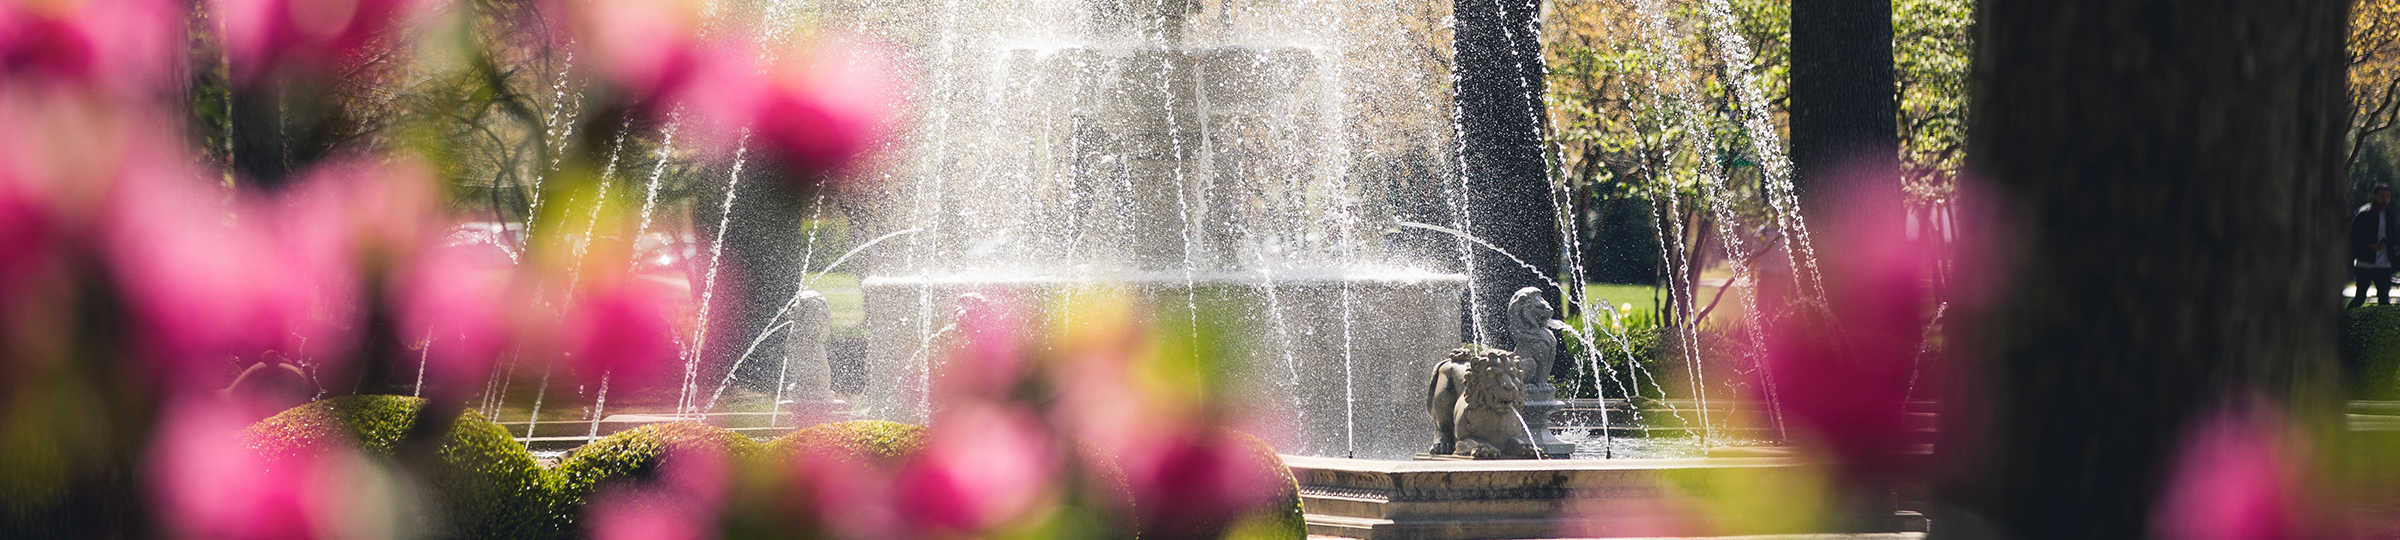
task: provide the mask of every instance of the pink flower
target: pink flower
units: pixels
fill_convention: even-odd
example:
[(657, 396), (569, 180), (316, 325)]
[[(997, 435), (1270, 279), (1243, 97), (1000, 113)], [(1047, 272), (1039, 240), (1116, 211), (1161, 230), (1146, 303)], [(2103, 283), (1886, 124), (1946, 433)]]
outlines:
[(597, 385), (605, 374), (618, 388), (637, 387), (659, 383), (669, 379), (679, 365), (674, 319), (680, 299), (660, 288), (628, 276), (585, 276), (586, 283), (563, 314), (558, 328), (559, 352), (588, 384)]
[(2194, 540), (2251, 540), (2318, 537), (2305, 524), (2315, 522), (2308, 513), (2295, 454), (2287, 452), (2280, 425), (2271, 414), (2239, 413), (2217, 417), (2199, 425), (2185, 441), (2170, 473), (2153, 521), (2160, 537)]
[(857, 43), (835, 41), (818, 44), (800, 58), (771, 67), (743, 121), (753, 127), (754, 136), (793, 174), (786, 175), (787, 181), (804, 182), (842, 178), (878, 144), (890, 128), (897, 94), (891, 62), (876, 49)]
[(183, 40), (176, 3), (164, 0), (83, 0), (56, 2), (15, 2), (0, 6), (0, 78), (75, 83), (87, 88), (99, 88), (121, 97), (137, 96), (140, 92), (157, 89), (172, 66)]
[(237, 80), (248, 81), (291, 69), (322, 71), (356, 56), (373, 41), (393, 29), (416, 7), (416, 0), (219, 0), (215, 12), (225, 29), (225, 47)]
[(959, 329), (964, 342), (941, 367), (934, 393), (946, 402), (958, 402), (1005, 399), (1011, 391), (1035, 374), (1026, 338), (1032, 331), (1020, 306), (1005, 294), (994, 292), (988, 294), (963, 295), (958, 301)]
[(1282, 464), (1262, 461), (1263, 457), (1234, 434), (1197, 425), (1170, 429), (1122, 454), (1122, 463), (1136, 502), (1144, 535), (1171, 538), (1220, 537), (1223, 528), (1264, 509), (1284, 487), (1275, 468)]
[(676, 447), (660, 459), (661, 470), (655, 482), (644, 485), (617, 485), (601, 495), (587, 512), (593, 537), (601, 539), (700, 539), (712, 537), (716, 517), (726, 502), (733, 464), (729, 456), (709, 447)]
[(229, 367), (235, 357), (255, 357), (272, 351), (292, 357), (342, 350), (348, 322), (317, 318), (313, 304), (318, 285), (332, 278), (321, 267), (283, 265), (286, 256), (256, 222), (271, 213), (225, 202), (233, 196), (206, 185), (194, 176), (161, 171), (130, 175), (114, 187), (103, 230), (103, 251), (140, 345), (139, 353), (162, 369), (160, 381), (184, 381)]
[[(892, 500), (892, 473), (884, 464), (859, 462), (821, 453), (801, 453), (790, 459), (783, 485), (788, 495), (777, 502), (786, 519), (799, 520), (801, 525), (817, 527), (828, 538), (882, 538), (897, 537), (898, 517), (886, 502)], [(795, 533), (807, 537), (806, 532)]]
[(427, 249), (394, 284), (401, 338), (422, 341), (426, 383), (438, 394), (465, 391), (487, 373), (512, 342), (515, 323), (510, 312), (517, 304), (527, 301), (512, 294), (511, 267), (496, 265), (467, 246)]
[(296, 539), (338, 537), (344, 494), (357, 487), (346, 485), (345, 478), (356, 474), (335, 450), (311, 452), (271, 460), (246, 446), (240, 432), (247, 423), (238, 411), (204, 400), (191, 400), (163, 409), (169, 413), (160, 423), (160, 433), (149, 457), (151, 492), (169, 528), (180, 536), (190, 538), (257, 539)]
[[(1781, 419), (1795, 437), (1853, 468), (1850, 472), (1871, 475), (1901, 473), (1902, 457), (1914, 443), (1906, 405), (1913, 380), (1922, 368), (1918, 356), (1935, 305), (1930, 284), (1936, 268), (1934, 254), (1911, 243), (1896, 229), (1866, 225), (1900, 220), (1853, 213), (1817, 228), (1821, 235), (1838, 239), (1845, 252), (1823, 256), (1824, 274), (1843, 276), (1827, 283), (1828, 304), (1838, 309), (1831, 329), (1815, 313), (1798, 313), (1770, 323), (1763, 373), (1779, 401)], [(1871, 183), (1852, 189), (1877, 189)], [(1767, 385), (1751, 385), (1763, 392)]]
[(730, 65), (748, 65), (755, 53), (733, 42), (705, 40), (701, 35), (700, 16), (688, 3), (669, 1), (566, 0), (563, 7), (571, 12), (580, 38), (605, 77), (648, 114), (663, 113), (662, 103), (683, 96), (689, 86), (719, 77), (740, 76), (743, 71)]
[(604, 494), (593, 503), (587, 512), (592, 537), (599, 540), (701, 540), (713, 537), (711, 517), (697, 509), (688, 501), (678, 499), (669, 494), (644, 492), (620, 488)]
[(893, 503), (900, 514), (917, 518), (912, 525), (923, 529), (923, 534), (967, 534), (994, 529), (1026, 517), (1046, 501), (1052, 491), (1050, 483), (1062, 466), (1061, 458), (1034, 419), (1023, 413), (992, 407), (972, 407), (949, 410), (935, 422), (925, 450), (896, 474)]

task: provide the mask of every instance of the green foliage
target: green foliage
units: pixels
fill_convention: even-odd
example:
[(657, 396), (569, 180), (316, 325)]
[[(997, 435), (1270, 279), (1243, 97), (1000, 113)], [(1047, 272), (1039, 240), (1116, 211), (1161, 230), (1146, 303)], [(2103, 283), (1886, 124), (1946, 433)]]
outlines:
[(2383, 400), (2400, 399), (2400, 306), (2369, 305), (2347, 311), (2341, 334), (2340, 353), (2345, 369), (2353, 384), (2354, 398)]
[(1966, 132), (1968, 62), (1971, 54), (1974, 8), (1972, 0), (1895, 0), (1892, 5), (1894, 21), (1894, 69), (1905, 187), (1916, 200), (1946, 199), (1958, 171), (1963, 166)]
[[(454, 528), (441, 536), (480, 538), (528, 538), (557, 536), (561, 530), (550, 505), (551, 482), (526, 449), (499, 426), (471, 410), (458, 417), (436, 452), (440, 462), (426, 488)], [(340, 447), (354, 448), (371, 456), (391, 458), (419, 417), (424, 401), (420, 398), (380, 395), (342, 397), (301, 405), (254, 424), (244, 432), (252, 449), (275, 461)]]
[(587, 504), (604, 485), (620, 481), (648, 481), (656, 479), (664, 462), (672, 454), (687, 452), (718, 452), (737, 462), (748, 460), (763, 453), (760, 445), (746, 436), (695, 421), (647, 425), (606, 436), (578, 448), (563, 457), (553, 470), (557, 484), (557, 504), (561, 505), (562, 513), (572, 515)]
[(1235, 433), (1232, 438), (1241, 442), (1248, 450), (1256, 465), (1276, 476), (1279, 490), (1272, 503), (1258, 514), (1249, 517), (1229, 528), (1225, 537), (1247, 539), (1302, 539), (1308, 536), (1296, 478), (1282, 462), (1281, 457), (1268, 442), (1246, 433)]
[[(1635, 384), (1629, 377), (1630, 370), (1637, 368), (1655, 374), (1660, 361), (1659, 340), (1662, 332), (1657, 311), (1649, 309), (1634, 309), (1611, 314), (1593, 313), (1600, 318), (1594, 320), (1590, 346), (1597, 350), (1587, 349), (1584, 342), (1569, 336), (1562, 339), (1559, 359), (1553, 369), (1553, 383), (1563, 398), (1596, 398), (1604, 395), (1621, 398), (1624, 389), (1631, 388), (1639, 396), (1660, 398), (1654, 387)], [(1597, 352), (1602, 387), (1595, 387), (1588, 358)], [(1581, 333), (1582, 320), (1563, 321)]]
[(795, 431), (764, 445), (764, 455), (779, 458), (794, 457), (801, 454), (814, 454), (854, 461), (892, 463), (915, 453), (924, 446), (925, 428), (916, 425), (878, 420), (856, 420), (822, 424)]

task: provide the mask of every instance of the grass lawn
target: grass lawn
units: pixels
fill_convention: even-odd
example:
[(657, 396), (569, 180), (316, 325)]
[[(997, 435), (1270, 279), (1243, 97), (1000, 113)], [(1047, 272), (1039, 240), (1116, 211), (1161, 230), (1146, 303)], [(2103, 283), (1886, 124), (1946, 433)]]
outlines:
[[(1635, 311), (1647, 311), (1654, 307), (1654, 293), (1659, 306), (1663, 306), (1667, 299), (1660, 287), (1641, 284), (1624, 284), (1593, 283), (1585, 285), (1585, 295), (1595, 303), (1604, 301), (1614, 305), (1632, 304)], [(1727, 292), (1715, 310), (1709, 314), (1708, 323), (1721, 323), (1737, 321), (1742, 308), (1743, 295), (1747, 294), (1747, 287), (1741, 287)], [(1705, 309), (1718, 293), (1719, 287), (1703, 286), (1698, 287), (1697, 309)]]
[(830, 309), (830, 327), (836, 330), (836, 334), (840, 334), (840, 329), (856, 327), (863, 324), (863, 294), (860, 287), (860, 277), (854, 274), (840, 273), (828, 273), (812, 284), (814, 289), (825, 295)]

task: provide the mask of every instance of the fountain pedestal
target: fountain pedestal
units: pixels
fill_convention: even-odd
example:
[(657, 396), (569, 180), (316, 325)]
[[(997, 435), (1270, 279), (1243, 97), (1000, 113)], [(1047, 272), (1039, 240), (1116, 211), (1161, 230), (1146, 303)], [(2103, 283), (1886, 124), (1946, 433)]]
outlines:
[(1524, 391), (1524, 402), (1521, 408), (1522, 414), (1533, 439), (1533, 443), (1546, 459), (1565, 459), (1573, 453), (1576, 446), (1572, 443), (1560, 441), (1548, 427), (1548, 417), (1550, 413), (1564, 407), (1565, 403), (1556, 398), (1554, 385), (1546, 383), (1528, 386)]

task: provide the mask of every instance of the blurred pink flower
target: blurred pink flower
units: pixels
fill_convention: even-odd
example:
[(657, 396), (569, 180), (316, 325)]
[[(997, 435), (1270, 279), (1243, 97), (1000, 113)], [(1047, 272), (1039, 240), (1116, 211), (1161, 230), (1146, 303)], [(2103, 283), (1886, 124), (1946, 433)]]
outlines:
[(689, 502), (669, 494), (644, 492), (628, 488), (619, 488), (603, 494), (586, 510), (591, 536), (598, 540), (700, 540), (714, 537), (712, 517), (702, 513)]
[(246, 446), (240, 432), (248, 422), (241, 413), (208, 400), (186, 400), (168, 408), (149, 458), (151, 492), (169, 529), (185, 538), (259, 539), (297, 539), (334, 537), (345, 490), (341, 483), (347, 463), (322, 452), (312, 452), (271, 460)]
[(756, 53), (736, 42), (704, 39), (698, 14), (690, 3), (671, 1), (562, 0), (562, 8), (572, 13), (576, 35), (600, 68), (601, 73), (646, 114), (664, 114), (663, 106), (685, 94), (690, 86), (728, 77), (746, 80), (744, 67), (749, 67)]
[(586, 276), (570, 307), (564, 310), (557, 330), (558, 352), (587, 384), (597, 385), (604, 375), (617, 387), (640, 387), (665, 381), (679, 368), (674, 319), (682, 299), (655, 285), (630, 276)]
[(299, 184), (283, 195), (274, 226), (285, 249), (308, 260), (298, 261), (305, 264), (343, 266), (358, 261), (378, 264), (413, 259), (415, 250), (436, 244), (444, 224), (434, 188), (439, 183), (424, 164), (408, 159), (377, 160), (361, 159), (324, 163), (307, 171)]
[(290, 253), (280, 249), (260, 223), (271, 221), (273, 214), (173, 167), (150, 164), (158, 170), (129, 174), (113, 187), (103, 226), (103, 250), (143, 355), (161, 369), (160, 381), (213, 381), (212, 371), (224, 371), (235, 357), (253, 357), (273, 351), (292, 357), (334, 358), (346, 345), (348, 321), (319, 314), (316, 294), (324, 283), (341, 281), (342, 273), (318, 265), (286, 265)]
[(951, 404), (1006, 399), (1010, 393), (1035, 373), (1027, 341), (1033, 330), (1027, 323), (1023, 307), (1009, 295), (994, 290), (960, 297), (958, 308), (959, 318), (957, 322), (963, 343), (940, 365), (933, 394), (942, 401), (937, 406), (945, 407)]
[(1274, 468), (1282, 464), (1262, 461), (1262, 456), (1228, 432), (1196, 424), (1162, 428), (1148, 440), (1119, 455), (1134, 496), (1145, 536), (1168, 538), (1216, 538), (1226, 531), (1218, 530), (1262, 509), (1284, 487)]
[(595, 539), (699, 539), (713, 537), (715, 518), (726, 503), (733, 466), (732, 458), (710, 446), (670, 447), (659, 463), (661, 468), (654, 482), (643, 484), (620, 484), (601, 494), (586, 512)]
[[(1909, 242), (1899, 230), (1866, 224), (1900, 223), (1896, 216), (1875, 216), (1852, 213), (1832, 218), (1842, 221), (1817, 228), (1846, 251), (1823, 256), (1824, 273), (1844, 277), (1827, 283), (1828, 304), (1844, 311), (1834, 313), (1833, 329), (1819, 327), (1825, 322), (1812, 313), (1799, 313), (1770, 323), (1764, 371), (1780, 405), (1781, 418), (1796, 437), (1827, 452), (1857, 473), (1876, 475), (1907, 472), (1898, 457), (1910, 451), (1912, 440), (1906, 405), (1914, 372), (1920, 368), (1918, 355), (1934, 306), (1931, 284), (1936, 268), (1935, 254)], [(1876, 189), (1871, 183), (1849, 189)]]
[(2312, 531), (2308, 524), (2317, 522), (2308, 515), (2297, 455), (2288, 451), (2280, 422), (2271, 413), (2233, 413), (2208, 420), (2198, 425), (2184, 442), (2170, 472), (2153, 521), (2160, 537), (2193, 540), (2255, 540), (2317, 537), (2326, 531)]
[(402, 338), (422, 341), (426, 384), (438, 395), (449, 392), (463, 392), (488, 373), (495, 360), (513, 343), (515, 326), (511, 311), (526, 301), (515, 297), (511, 281), (513, 266), (497, 266), (472, 247), (444, 247), (424, 250), (393, 286)]
[(786, 181), (813, 183), (838, 178), (878, 143), (889, 125), (898, 94), (890, 60), (880, 49), (853, 41), (823, 40), (803, 49), (787, 51), (762, 50), (733, 30), (706, 31), (692, 6), (679, 2), (569, 2), (579, 34), (605, 77), (619, 89), (637, 114), (656, 118), (678, 109), (684, 110), (682, 134), (717, 156), (729, 156), (744, 143), (742, 134), (749, 133), (754, 157), (768, 159), (786, 169)]
[(1699, 537), (1716, 535), (1718, 531), (1711, 524), (1705, 504), (1673, 488), (1662, 485), (1650, 485), (1639, 491), (1589, 494), (1574, 499), (1564, 512), (1571, 519), (1555, 535), (1563, 537)]
[(889, 465), (851, 460), (826, 453), (804, 452), (793, 456), (787, 463), (785, 485), (792, 496), (784, 498), (779, 509), (788, 516), (821, 527), (826, 536), (837, 538), (885, 538), (897, 536), (898, 516), (886, 501), (891, 501), (892, 479)]
[(803, 56), (769, 68), (753, 103), (739, 120), (752, 127), (756, 137), (793, 173), (783, 177), (791, 183), (841, 179), (882, 140), (890, 128), (898, 94), (892, 61), (878, 49), (860, 42), (826, 41), (809, 48)]
[(146, 91), (160, 90), (183, 41), (177, 2), (166, 0), (70, 0), (47, 2), (12, 2), (0, 6), (0, 79), (77, 84), (106, 91), (120, 97), (136, 97)]
[(1051, 495), (1053, 479), (1062, 466), (1061, 456), (1035, 420), (1024, 413), (992, 406), (951, 408), (933, 422), (926, 448), (896, 474), (892, 503), (900, 515), (915, 517), (908, 525), (921, 528), (921, 535), (972, 533), (989, 530), (1026, 517)]
[(225, 29), (225, 48), (237, 80), (247, 82), (291, 69), (322, 72), (353, 59), (375, 40), (399, 25), (417, 5), (419, 0), (220, 0), (215, 3), (215, 14)]

